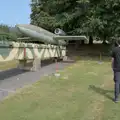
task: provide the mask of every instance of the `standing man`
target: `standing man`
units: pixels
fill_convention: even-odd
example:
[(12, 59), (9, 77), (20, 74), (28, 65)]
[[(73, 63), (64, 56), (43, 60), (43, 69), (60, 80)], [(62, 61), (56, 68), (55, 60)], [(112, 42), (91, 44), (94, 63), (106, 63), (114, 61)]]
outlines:
[(114, 75), (114, 81), (115, 85), (114, 88), (115, 86), (114, 97), (114, 102), (118, 102), (119, 100), (118, 99), (120, 91), (120, 40), (117, 40), (116, 42), (116, 46), (114, 47), (112, 51), (112, 56), (111, 54), (112, 58), (112, 67)]

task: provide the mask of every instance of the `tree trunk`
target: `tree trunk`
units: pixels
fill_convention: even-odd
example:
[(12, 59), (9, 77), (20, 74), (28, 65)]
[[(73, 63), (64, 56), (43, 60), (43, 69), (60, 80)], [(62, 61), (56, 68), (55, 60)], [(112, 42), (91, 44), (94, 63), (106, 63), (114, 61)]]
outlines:
[(102, 44), (106, 45), (107, 44), (105, 38), (102, 43)]
[(84, 45), (85, 43), (85, 41), (83, 40), (81, 40), (81, 44)]
[(106, 37), (105, 35), (102, 43), (102, 44), (106, 45), (107, 44), (106, 41)]
[(92, 45), (93, 43), (93, 37), (91, 36), (89, 36), (89, 45)]

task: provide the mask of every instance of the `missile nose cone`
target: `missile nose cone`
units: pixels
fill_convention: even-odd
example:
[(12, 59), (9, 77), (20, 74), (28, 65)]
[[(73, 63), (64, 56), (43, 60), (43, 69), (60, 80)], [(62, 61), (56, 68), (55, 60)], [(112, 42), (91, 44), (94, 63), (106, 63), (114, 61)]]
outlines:
[(18, 23), (15, 27), (20, 30), (22, 27), (23, 26), (19, 24)]
[(19, 30), (20, 30), (21, 26), (18, 24), (14, 26)]
[(25, 30), (27, 29), (24, 25), (18, 24), (15, 26), (18, 30), (19, 31), (24, 34), (24, 33), (28, 32)]
[(18, 28), (19, 26), (20, 25), (16, 24), (15, 27)]
[(17, 27), (21, 26), (21, 24), (16, 24), (16, 28)]
[(28, 26), (24, 24), (16, 24), (16, 26), (17, 28), (22, 27), (26, 28)]

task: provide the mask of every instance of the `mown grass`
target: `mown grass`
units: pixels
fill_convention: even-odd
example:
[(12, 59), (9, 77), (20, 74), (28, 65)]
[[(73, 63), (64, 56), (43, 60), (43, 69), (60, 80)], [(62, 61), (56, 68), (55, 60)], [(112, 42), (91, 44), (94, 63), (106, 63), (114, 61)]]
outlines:
[(60, 77), (56, 77), (53, 75), (42, 78), (42, 79), (33, 85), (20, 90), (14, 95), (10, 96), (0, 103), (0, 116), (1, 120), (56, 120), (119, 120), (120, 118), (120, 113), (119, 104), (120, 103), (116, 104), (112, 101), (113, 94), (114, 96), (113, 86), (114, 84), (112, 78), (112, 72), (110, 66), (110, 62), (106, 61), (99, 65), (97, 61), (85, 60), (87, 61), (81, 60), (69, 67), (60, 72)]
[(17, 67), (18, 61), (14, 60), (13, 61), (1, 62), (0, 63), (0, 70), (4, 70), (11, 69)]

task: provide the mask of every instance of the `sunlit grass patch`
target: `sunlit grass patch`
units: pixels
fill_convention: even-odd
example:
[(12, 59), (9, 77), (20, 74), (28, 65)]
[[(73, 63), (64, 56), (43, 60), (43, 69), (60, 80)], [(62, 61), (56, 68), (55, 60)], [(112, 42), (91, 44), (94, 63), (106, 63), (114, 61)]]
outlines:
[[(113, 96), (113, 88), (112, 73), (110, 67), (110, 63), (108, 62), (103, 62), (103, 64), (99, 64), (95, 61), (87, 61), (79, 60), (78, 62), (62, 71), (58, 71), (59, 75), (61, 76), (57, 77), (53, 74), (49, 76), (42, 77), (40, 81), (39, 81), (30, 86), (28, 86), (22, 89), (16, 93), (16, 94), (9, 97), (0, 103), (0, 116), (2, 120), (34, 120), (41, 120), (39, 119), (46, 120), (63, 120), (61, 119), (68, 120), (109, 120), (119, 120), (120, 116), (119, 111), (119, 103), (117, 107), (114, 103), (113, 103), (111, 99)], [(114, 115), (112, 110), (115, 110)]]

